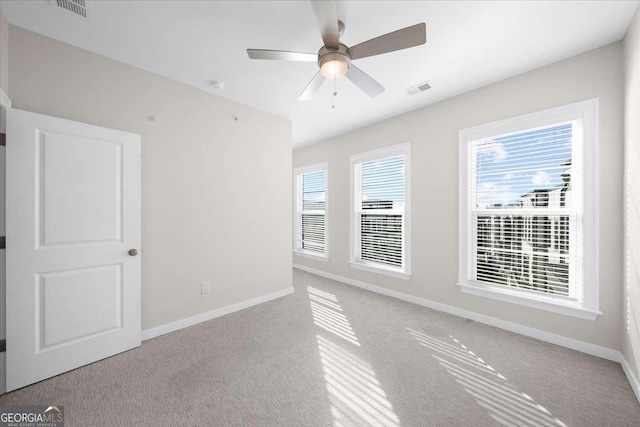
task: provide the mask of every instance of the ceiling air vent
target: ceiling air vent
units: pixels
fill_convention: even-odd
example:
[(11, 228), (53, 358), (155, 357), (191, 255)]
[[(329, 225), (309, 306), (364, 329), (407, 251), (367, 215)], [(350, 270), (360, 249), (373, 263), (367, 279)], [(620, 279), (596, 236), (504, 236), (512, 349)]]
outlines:
[(87, 18), (88, 16), (86, 1), (84, 0), (50, 0), (50, 3), (53, 5), (66, 10), (84, 18)]
[(428, 82), (424, 82), (412, 87), (405, 90), (406, 93), (410, 95), (414, 95), (425, 91), (431, 88), (430, 84)]

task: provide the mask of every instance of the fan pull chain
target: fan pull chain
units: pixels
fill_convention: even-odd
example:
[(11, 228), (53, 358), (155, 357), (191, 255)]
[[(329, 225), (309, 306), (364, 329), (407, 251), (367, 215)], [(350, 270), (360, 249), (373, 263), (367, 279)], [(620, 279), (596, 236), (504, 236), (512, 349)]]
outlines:
[(332, 98), (332, 103), (331, 108), (334, 109), (335, 109), (335, 99), (338, 94), (337, 91), (337, 79), (334, 79), (334, 90)]

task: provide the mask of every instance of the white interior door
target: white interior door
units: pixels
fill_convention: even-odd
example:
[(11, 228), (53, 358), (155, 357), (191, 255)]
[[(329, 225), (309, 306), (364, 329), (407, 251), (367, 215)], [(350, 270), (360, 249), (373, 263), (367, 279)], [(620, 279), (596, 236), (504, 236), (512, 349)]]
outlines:
[(7, 120), (6, 167), (7, 203), (6, 219), (7, 311), (7, 392), (135, 347), (141, 343), (141, 259), (129, 249), (139, 251), (141, 240), (141, 143), (138, 135), (18, 110), (9, 109)]

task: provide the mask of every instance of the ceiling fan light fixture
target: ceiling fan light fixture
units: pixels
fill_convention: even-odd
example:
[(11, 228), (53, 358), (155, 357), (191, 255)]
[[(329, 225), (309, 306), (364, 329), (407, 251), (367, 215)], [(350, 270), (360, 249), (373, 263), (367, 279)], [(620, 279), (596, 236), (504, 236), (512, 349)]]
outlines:
[(349, 69), (350, 62), (347, 56), (340, 53), (335, 53), (331, 54), (328, 54), (321, 57), (320, 64), (320, 73), (325, 79), (336, 80), (345, 77)]
[[(340, 42), (345, 29), (344, 22), (338, 19), (336, 1), (318, 0), (310, 0), (320, 32), (323, 41), (323, 45), (318, 52), (317, 56), (317, 64), (320, 69), (309, 82), (300, 96), (298, 100), (308, 100), (313, 99), (325, 80), (335, 80), (346, 77), (360, 89), (370, 96), (374, 97), (384, 92), (384, 87), (363, 71), (350, 62), (354, 60), (379, 55), (418, 46), (426, 43), (426, 23), (421, 23), (400, 29), (371, 39), (350, 47)], [(246, 49), (250, 59), (270, 60), (311, 61), (316, 60), (312, 53), (261, 49)], [(336, 94), (334, 84), (334, 95)]]

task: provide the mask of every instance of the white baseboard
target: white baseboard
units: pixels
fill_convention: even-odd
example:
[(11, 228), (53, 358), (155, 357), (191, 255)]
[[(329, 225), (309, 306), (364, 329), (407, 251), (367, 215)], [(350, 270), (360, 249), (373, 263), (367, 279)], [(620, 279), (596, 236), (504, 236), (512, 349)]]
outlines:
[[(285, 289), (240, 302), (235, 304), (223, 307), (207, 312), (142, 331), (142, 340), (144, 341), (206, 321), (213, 319), (263, 303), (294, 293), (294, 288), (290, 287)], [(5, 393), (5, 357), (6, 353), (0, 353), (0, 394)]]
[(640, 384), (620, 351), (585, 342), (496, 318), (418, 297), (342, 276), (298, 264), (293, 264), (294, 268), (377, 293), (464, 318), (468, 319), (530, 337), (612, 361), (620, 363), (627, 378), (639, 402), (640, 402)]
[(144, 341), (200, 323), (226, 315), (235, 312), (294, 293), (294, 288), (290, 287), (282, 290), (264, 295), (251, 299), (203, 313), (146, 330), (142, 331), (142, 340)]
[(603, 358), (618, 362), (620, 358), (620, 352), (615, 350), (555, 334), (485, 315), (448, 305), (381, 287), (301, 265), (293, 264), (295, 268), (330, 279), (388, 296), (450, 314), (465, 318), (520, 334)]
[(640, 383), (637, 378), (634, 374), (630, 366), (622, 354), (621, 352), (619, 361), (622, 366), (624, 372), (639, 402), (640, 402)]

